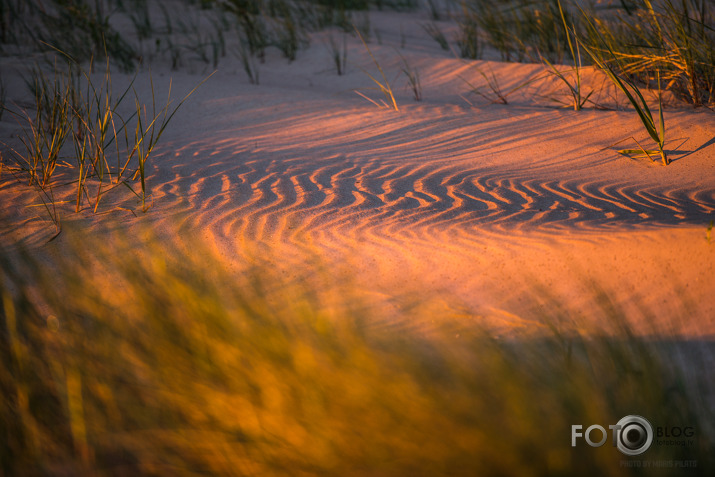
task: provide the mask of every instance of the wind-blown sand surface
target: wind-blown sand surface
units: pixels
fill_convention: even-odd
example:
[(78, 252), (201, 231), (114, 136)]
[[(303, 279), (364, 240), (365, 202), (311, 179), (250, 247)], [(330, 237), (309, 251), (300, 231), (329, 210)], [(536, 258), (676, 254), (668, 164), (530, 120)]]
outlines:
[[(593, 324), (603, 319), (605, 305), (597, 300), (597, 288), (603, 289), (643, 333), (662, 331), (690, 337), (715, 336), (715, 246), (706, 239), (707, 226), (715, 216), (715, 117), (712, 111), (675, 105), (666, 110), (667, 148), (674, 163), (667, 167), (618, 156), (613, 144), (629, 137), (647, 138), (633, 110), (557, 109), (547, 97), (566, 94), (553, 80), (537, 81), (509, 96), (509, 105), (491, 104), (470, 92), (462, 77), (477, 85), (484, 84), (473, 65), (495, 73), (504, 92), (544, 72), (538, 65), (461, 61), (442, 51), (420, 26), (426, 15), (373, 12), (371, 21), (382, 41), (369, 44), (395, 89), (400, 112), (378, 108), (354, 93), (355, 88), (376, 100), (380, 94), (363, 70), (377, 74), (362, 44), (350, 36), (347, 75), (339, 76), (333, 70), (325, 33), (314, 35), (310, 49), (301, 50), (292, 64), (271, 50), (260, 70), (260, 85), (251, 85), (236, 59), (226, 58), (215, 75), (178, 111), (152, 158), (149, 182), (154, 206), (138, 219), (123, 211), (94, 217), (89, 210), (73, 216), (70, 203), (64, 218), (91, 230), (118, 227), (131, 233), (148, 221), (159, 224), (168, 240), (193, 236), (215, 247), (230, 266), (237, 267), (256, 256), (297, 275), (317, 259), (322, 265), (316, 272), (342, 280), (346, 273), (371, 301), (388, 306), (397, 297), (442, 297), (433, 319), (456, 314), (469, 323), (483, 323), (504, 333), (539, 330), (558, 315)], [(47, 222), (37, 219), (34, 194), (5, 174), (0, 183), (2, 206), (13, 225), (3, 236), (38, 243), (53, 233)], [(162, 98), (171, 75), (175, 97), (181, 96), (209, 72), (174, 72), (152, 65), (154, 80)], [(586, 75), (599, 105), (625, 107), (596, 71)], [(398, 51), (420, 72), (424, 101), (414, 102), (406, 84)], [(102, 204), (106, 211), (119, 204), (136, 208), (136, 200), (128, 194)], [(405, 317), (389, 326), (430, 327)], [(5, 138), (15, 127), (5, 116), (0, 131)], [(22, 61), (6, 57), (3, 74)], [(21, 93), (22, 81), (6, 80), (8, 85)], [(61, 247), (61, 237), (46, 247)]]

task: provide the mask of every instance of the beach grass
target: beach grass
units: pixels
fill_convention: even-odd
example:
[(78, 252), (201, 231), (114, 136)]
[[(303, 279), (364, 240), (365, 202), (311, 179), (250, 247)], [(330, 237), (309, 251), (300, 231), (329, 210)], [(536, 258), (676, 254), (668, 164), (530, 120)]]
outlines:
[(479, 32), (479, 25), (478, 14), (471, 10), (463, 7), (463, 15), (458, 22), (459, 28), (459, 33), (456, 42), (459, 49), (460, 57), (473, 60), (481, 58), (483, 48)]
[(475, 94), (492, 103), (505, 105), (509, 104), (509, 96), (533, 83), (541, 78), (541, 75), (534, 78), (527, 79), (506, 90), (502, 89), (499, 79), (492, 69), (487, 72), (475, 65), (474, 68), (484, 81), (487, 88), (485, 91), (484, 85), (478, 87), (465, 78), (461, 78), (469, 87), (471, 93)]
[[(140, 199), (141, 209), (145, 211), (148, 194), (146, 168), (155, 147), (173, 117), (181, 106), (203, 82), (200, 83), (174, 106), (170, 90), (165, 105), (157, 105), (151, 74), (151, 104), (149, 109), (134, 87), (136, 76), (117, 96), (113, 90), (111, 67), (107, 58), (101, 80), (89, 73), (96, 68), (92, 61), (86, 68), (63, 52), (57, 51), (56, 61), (50, 74), (38, 66), (32, 69), (32, 77), (26, 82), (33, 95), (34, 103), (30, 109), (6, 108), (22, 125), (21, 148), (8, 147), (14, 163), (7, 164), (8, 170), (35, 187), (44, 206), (59, 232), (60, 220), (54, 202), (53, 186), (59, 183), (72, 184), (76, 187), (75, 212), (81, 211), (85, 200), (96, 214), (103, 195), (120, 185), (128, 186)], [(124, 113), (124, 105), (133, 96), (133, 114)], [(131, 184), (138, 179), (139, 185), (137, 191)], [(58, 169), (63, 170), (60, 178), (55, 177)]]
[(230, 271), (201, 243), (181, 244), (192, 251), (189, 255), (147, 232), (126, 239), (116, 232), (111, 240), (69, 232), (55, 243), (62, 253), (2, 248), (0, 255), (0, 354), (5, 365), (0, 370), (2, 437), (0, 441), (0, 468), (5, 474), (210, 475), (547, 475), (641, 475), (641, 469), (621, 465), (625, 458), (615, 447), (570, 446), (571, 425), (612, 424), (630, 413), (646, 416), (654, 426), (692, 426), (697, 430), (691, 447), (653, 445), (642, 458), (654, 460), (697, 459), (700, 475), (714, 466), (712, 390), (705, 364), (713, 345), (706, 340), (689, 340), (661, 334), (657, 339), (634, 334), (620, 309), (595, 285), (593, 304), (604, 316), (602, 332), (580, 330), (572, 315), (535, 288), (534, 297), (551, 329), (535, 335), (498, 336), (474, 321), (448, 315), (429, 316), (431, 296), (404, 297), (396, 313), (407, 322), (428, 318), (442, 324), (432, 331), (379, 325), (395, 318), (363, 301), (350, 282), (319, 266), (292, 280), (259, 260), (242, 272)]
[(347, 34), (343, 32), (342, 35), (341, 41), (336, 40), (332, 34), (329, 37), (328, 44), (331, 57), (337, 73), (340, 76), (345, 74), (347, 65)]
[(393, 109), (396, 111), (400, 111), (393, 93), (392, 87), (383, 70), (379, 63), (373, 54), (358, 27), (355, 27), (355, 32), (365, 48), (368, 54), (379, 73), (382, 80), (377, 79), (374, 75), (365, 70), (365, 74), (377, 85), (376, 89), (382, 93), (385, 99), (379, 103), (358, 91), (356, 93), (380, 107), (384, 106), (384, 107)]
[(557, 0), (559, 11), (568, 45), (568, 50), (574, 65), (572, 70), (573, 76), (569, 78), (545, 57), (541, 57), (542, 61), (553, 75), (564, 83), (568, 89), (572, 97), (572, 105), (575, 111), (580, 111), (587, 102), (594, 91), (592, 91), (585, 95), (583, 94), (581, 81), (582, 63), (578, 39), (572, 27), (567, 22), (560, 0)]
[[(633, 317), (595, 282), (584, 300), (599, 326), (559, 301), (536, 281), (525, 301), (534, 305), (530, 330), (491, 330), (488, 312), (459, 306), (459, 298), (428, 292), (391, 298), (389, 310), (367, 299), (346, 270), (332, 268), (309, 256), (304, 267), (286, 269), (263, 248), (237, 266), (197, 239), (196, 230), (163, 233), (133, 224), (125, 233), (116, 225), (104, 236), (95, 222), (90, 233), (68, 227), (53, 243), (31, 248), (0, 242), (0, 475), (353, 475), (380, 476), (529, 475), (671, 475), (680, 469), (666, 466), (645, 470), (635, 462), (697, 462), (688, 475), (711, 475), (715, 465), (715, 390), (711, 370), (715, 343), (708, 337), (685, 337), (643, 325), (661, 316), (642, 306)], [(294, 61), (313, 28), (339, 25), (344, 30), (361, 17), (362, 27), (353, 27), (379, 74), (366, 73), (385, 99), (372, 103), (398, 111), (391, 85), (363, 35), (371, 30), (366, 8), (416, 9), (415, 0), (266, 1), (208, 0), (182, 2), (195, 11), (220, 13), (208, 37), (199, 22), (179, 24), (166, 10), (164, 27), (149, 16), (146, 0), (114, 1), (47, 2), (88, 7), (81, 12), (37, 11), (38, 1), (0, 0), (0, 41), (17, 45), (30, 36), (37, 48), (60, 55), (51, 68), (35, 67), (28, 82), (34, 103), (25, 109), (6, 104), (0, 79), (0, 106), (24, 126), (18, 147), (0, 161), (0, 173), (9, 171), (34, 187), (58, 234), (62, 223), (55, 192), (60, 185), (75, 187), (75, 212), (87, 207), (96, 213), (108, 192), (128, 186), (145, 212), (150, 206), (149, 168), (156, 146), (175, 114), (201, 83), (179, 101), (157, 98), (150, 73), (151, 98), (140, 98), (136, 76), (115, 93), (111, 65), (137, 61), (138, 53), (113, 36), (112, 19), (121, 12), (130, 18), (140, 41), (156, 40), (157, 50), (179, 69), (191, 55), (203, 64), (217, 66), (230, 34), (250, 83), (259, 84), (258, 66), (271, 46)], [(621, 150), (628, 155), (660, 156), (667, 165), (661, 85), (692, 105), (707, 106), (713, 101), (710, 7), (702, 0), (621, 2), (613, 16), (577, 9), (574, 2), (465, 1), (457, 43), (463, 58), (480, 58), (487, 44), (506, 60), (539, 59), (569, 90), (574, 110), (583, 109), (590, 97), (581, 90), (581, 47), (626, 97), (657, 149)], [(629, 458), (612, 446), (571, 445), (572, 426), (609, 425), (632, 413), (647, 417), (656, 429), (693, 428), (689, 445), (653, 445), (644, 455)], [(486, 100), (504, 104), (534, 78), (503, 90), (495, 72), (472, 65), (485, 84), (468, 87)], [(414, 99), (423, 99), (419, 72), (398, 52)], [(346, 71), (346, 32), (341, 43), (330, 41), (331, 55), (339, 76)], [(89, 36), (67, 36), (72, 18), (98, 30)], [(674, 322), (694, 322), (684, 291)], [(649, 110), (645, 89), (658, 85), (659, 114)], [(713, 224), (695, 231), (710, 243)], [(555, 65), (564, 59), (574, 63), (570, 71)], [(55, 36), (28, 27), (57, 28)], [(56, 50), (66, 44), (77, 57)], [(437, 1), (427, 3), (436, 20)], [(427, 330), (416, 323), (437, 323)], [(243, 161), (247, 151), (230, 157)]]
[(411, 66), (408, 60), (404, 56), (400, 54), (400, 56), (402, 63), (402, 71), (407, 78), (409, 87), (413, 94), (415, 101), (422, 101), (422, 89), (420, 80), (419, 71), (415, 67)]
[(620, 12), (610, 17), (600, 17), (590, 13), (583, 13), (590, 20), (584, 22), (591, 49), (602, 53), (602, 59), (619, 72), (647, 84), (654, 82), (659, 73), (668, 89), (682, 100), (695, 106), (713, 105), (715, 86), (715, 13), (711, 3), (706, 0), (687, 0), (676, 2), (669, 0), (642, 0), (634, 3), (628, 12)]
[[(665, 144), (665, 125), (660, 84), (660, 75), (658, 71), (658, 120), (654, 118), (649, 106), (640, 89), (634, 82), (617, 74), (612, 67), (603, 60), (601, 55), (586, 47), (593, 61), (602, 69), (617, 88), (625, 95), (637, 114), (645, 130), (658, 147), (658, 150), (648, 150), (639, 145), (639, 149), (628, 149), (620, 150), (619, 153), (626, 155), (641, 155), (652, 160), (654, 155), (660, 155), (663, 165), (668, 165), (670, 161), (664, 148)], [(611, 56), (615, 58), (615, 53), (609, 49)]]
[(449, 51), (449, 44), (447, 39), (442, 31), (438, 25), (434, 22), (430, 22), (422, 24), (422, 27), (428, 35), (436, 41), (443, 50)]
[[(697, 106), (713, 106), (715, 87), (715, 13), (709, 0), (640, 0), (625, 2), (614, 2), (607, 7), (587, 7), (580, 2), (551, 0), (488, 2), (481, 0), (469, 0), (463, 3), (465, 17), (474, 17), (478, 29), (471, 29), (468, 22), (462, 22), (459, 38), (485, 42), (499, 53), (504, 61), (538, 61), (542, 57), (551, 63), (559, 63), (571, 53), (571, 61), (578, 62), (573, 53), (573, 35), (577, 36), (595, 52), (601, 52), (601, 59), (622, 76), (627, 76), (646, 85), (652, 85), (660, 73), (665, 88), (687, 103)], [(609, 50), (614, 54), (612, 59)]]
[[(144, 43), (156, 42), (158, 53), (169, 58), (175, 69), (184, 66), (186, 52), (215, 69), (227, 45), (239, 39), (253, 56), (264, 62), (266, 48), (277, 47), (287, 59), (295, 60), (300, 48), (309, 44), (311, 31), (338, 25), (348, 33), (357, 24), (366, 42), (371, 34), (369, 8), (405, 10), (416, 10), (417, 2), (293, 0), (210, 0), (203, 2), (181, 1), (187, 14), (177, 15), (163, 7), (164, 19), (153, 17), (147, 1), (123, 2), (117, 0), (58, 2), (2, 0), (0, 43), (7, 45), (32, 45), (37, 49), (47, 51), (48, 45), (66, 52), (80, 61), (103, 58), (105, 54), (124, 71), (131, 71), (138, 61), (156, 60), (153, 54), (145, 54)], [(604, 59), (619, 74), (646, 85), (653, 85), (659, 71), (665, 88), (680, 99), (696, 106), (711, 106), (715, 100), (715, 13), (709, 0), (639, 0), (612, 3), (607, 9), (597, 4), (592, 7), (570, 0), (507, 0), (496, 2), (465, 0), (456, 5), (442, 5), (447, 11), (456, 10), (452, 15), (457, 24), (457, 43), (462, 58), (480, 59), (486, 47), (496, 50), (504, 61), (529, 61), (555, 65), (569, 60), (576, 67), (573, 37), (577, 36), (594, 51), (608, 52), (606, 46), (615, 53), (616, 60)], [(206, 34), (186, 18), (199, 18), (214, 15), (224, 26)], [(137, 44), (122, 37), (114, 27), (120, 16), (132, 22), (138, 40)], [(427, 23), (424, 28), (445, 49), (448, 41), (434, 23)], [(425, 6), (435, 17), (438, 5), (429, 1)], [(182, 32), (179, 24), (189, 25)]]
[(25, 151), (12, 150), (21, 169), (27, 173), (29, 185), (37, 184), (41, 187), (47, 186), (57, 166), (62, 148), (73, 128), (72, 113), (77, 94), (72, 71), (61, 72), (56, 64), (50, 77), (37, 67), (32, 70), (32, 78), (26, 82), (32, 92), (35, 103), (34, 118), (31, 111), (8, 109), (11, 113), (26, 124), (20, 138)]

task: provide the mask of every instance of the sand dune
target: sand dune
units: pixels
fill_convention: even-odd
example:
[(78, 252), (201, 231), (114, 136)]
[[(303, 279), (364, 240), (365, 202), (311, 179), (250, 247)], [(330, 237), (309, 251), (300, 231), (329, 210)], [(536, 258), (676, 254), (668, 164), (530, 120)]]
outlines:
[[(425, 101), (413, 102), (402, 78), (395, 81), (400, 112), (377, 108), (353, 93), (355, 88), (376, 95), (364, 70), (370, 69), (370, 60), (355, 39), (351, 39), (349, 73), (340, 77), (330, 71), (330, 59), (319, 37), (295, 64), (269, 55), (258, 86), (248, 84), (237, 63), (229, 61), (183, 108), (157, 149), (149, 180), (154, 204), (147, 216), (166, 229), (199, 235), (217, 246), (228, 262), (240, 264), (249, 255), (258, 253), (277, 267), (302, 267), (317, 256), (337, 278), (346, 271), (374, 300), (388, 303), (396, 297), (443, 294), (444, 309), (434, 312), (463, 315), (467, 323), (489, 323), (504, 331), (536, 328), (555, 313), (553, 305), (540, 307), (538, 295), (562, 303), (567, 318), (596, 320), (604, 314), (596, 299), (593, 282), (609, 292), (614, 302), (625, 309), (645, 333), (665, 327), (682, 334), (703, 336), (715, 333), (714, 247), (704, 237), (715, 208), (714, 118), (711, 111), (672, 108), (666, 112), (672, 166), (667, 167), (617, 156), (613, 144), (631, 136), (642, 139), (645, 135), (633, 111), (588, 109), (580, 112), (558, 109), (541, 97), (555, 87), (547, 79), (517, 92), (507, 105), (491, 104), (469, 93), (463, 77), (479, 82), (470, 64), (448, 57), (419, 27), (419, 16), (398, 15), (411, 42), (403, 52), (420, 71)], [(501, 79), (506, 90), (544, 72), (534, 65), (479, 62)], [(399, 71), (398, 38), (385, 33), (382, 45), (371, 46), (385, 70), (394, 75)], [(25, 203), (30, 199), (16, 184), (2, 183), (3, 202)], [(189, 90), (199, 76), (176, 72), (174, 88)], [(26, 213), (19, 204), (11, 213), (25, 230), (12, 233), (30, 235)], [(603, 85), (603, 77), (591, 70), (586, 77), (593, 89)], [(85, 214), (88, 227), (108, 227), (106, 220)], [(619, 105), (606, 87), (601, 92), (603, 104)], [(117, 221), (132, 229), (139, 221), (127, 216)], [(385, 14), (376, 21), (388, 22), (397, 14)], [(133, 204), (128, 195), (116, 203)]]
[[(185, 200), (185, 211), (192, 228), (208, 231), (229, 257), (250, 243), (269, 247), (277, 263), (298, 265), (306, 255), (315, 254), (355, 273), (367, 290), (386, 300), (402, 293), (446, 293), (454, 302), (445, 305), (450, 313), (466, 307), (475, 319), (500, 316), (513, 325), (545, 314), (529, 299), (536, 284), (546, 284), (556, 300), (566, 300), (572, 315), (600, 315), (587, 281), (594, 280), (606, 287), (616, 300), (638, 317), (645, 308), (663, 321), (648, 326), (671, 326), (673, 316), (683, 313), (683, 298), (695, 306), (688, 312), (709, 318), (677, 324), (685, 334), (711, 333), (715, 311), (708, 297), (713, 290), (706, 276), (712, 272), (713, 256), (704, 233), (715, 208), (715, 188), (708, 187), (709, 155), (707, 149), (679, 158), (668, 168), (617, 157), (612, 150), (599, 152), (596, 146), (620, 134), (609, 124), (633, 121), (628, 112), (570, 112), (528, 108), (521, 119), (506, 107), (408, 106), (400, 113), (375, 110), (366, 104), (347, 112), (322, 111), (285, 121), (253, 122), (248, 128), (228, 128), (216, 133), (211, 143), (190, 143), (178, 150), (177, 157), (195, 157), (194, 162), (174, 165), (171, 172), (158, 172), (157, 202), (171, 204)], [(583, 144), (571, 138), (572, 129), (585, 136)], [(707, 142), (705, 135), (688, 139), (688, 143)], [(260, 117), (260, 111), (244, 111), (248, 117)]]

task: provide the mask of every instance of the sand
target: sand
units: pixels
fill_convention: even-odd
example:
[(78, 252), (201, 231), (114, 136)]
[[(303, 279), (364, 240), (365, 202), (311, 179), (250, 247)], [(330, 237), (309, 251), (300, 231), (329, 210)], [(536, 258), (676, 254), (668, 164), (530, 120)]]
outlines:
[[(568, 100), (567, 91), (552, 78), (538, 80), (508, 95), (508, 104), (494, 104), (470, 92), (468, 82), (489, 91), (475, 67), (495, 75), (504, 93), (544, 73), (543, 66), (483, 60), (466, 62), (441, 49), (419, 25), (427, 20), (427, 13), (371, 12), (371, 26), (377, 31), (369, 45), (394, 88), (399, 111), (377, 107), (355, 93), (356, 89), (377, 101), (381, 94), (366, 73), (379, 74), (360, 41), (348, 35), (347, 74), (336, 75), (327, 42), (330, 32), (317, 33), (292, 63), (270, 48), (264, 64), (259, 64), (260, 84), (251, 85), (236, 57), (222, 58), (217, 71), (176, 114), (150, 161), (151, 208), (144, 214), (129, 191), (118, 191), (102, 203), (98, 216), (87, 209), (75, 215), (72, 204), (60, 204), (65, 222), (89, 231), (116, 230), (137, 234), (147, 222), (159, 228), (165, 241), (197, 238), (214, 249), (229, 267), (240, 269), (253, 256), (297, 276), (314, 270), (340, 281), (348, 277), (367, 299), (386, 307), (401, 297), (423, 298), (435, 307), (434, 322), (457, 316), (465, 326), (485, 325), (505, 334), (544, 330), (549, 320), (569, 321), (579, 326), (608, 326), (608, 307), (598, 293), (603, 292), (641, 334), (665, 333), (688, 337), (715, 336), (715, 244), (706, 239), (708, 223), (715, 218), (715, 113), (706, 109), (694, 109), (671, 100), (665, 113), (670, 166), (618, 156), (614, 143), (626, 139), (623, 148), (649, 140), (637, 116), (595, 70), (585, 71), (587, 87), (600, 107), (576, 111), (560, 108), (552, 99)], [(0, 178), (4, 242), (23, 242), (35, 247), (61, 247), (63, 236), (45, 245), (55, 231), (39, 207), (36, 194), (5, 171)], [(210, 73), (211, 67), (195, 62), (177, 72), (157, 60), (151, 68), (158, 97), (164, 97), (171, 77), (173, 96), (179, 98)], [(9, 101), (28, 101), (20, 74), (30, 61), (23, 57), (0, 58)], [(420, 73), (423, 101), (415, 101), (403, 73), (401, 55)], [(7, 113), (0, 123), (0, 136), (5, 143), (16, 140), (18, 125)], [(402, 314), (384, 326), (430, 327)], [(136, 81), (139, 94), (150, 98), (147, 68)], [(70, 200), (72, 188), (57, 188), (58, 198)], [(130, 77), (116, 73), (114, 81), (119, 86)]]

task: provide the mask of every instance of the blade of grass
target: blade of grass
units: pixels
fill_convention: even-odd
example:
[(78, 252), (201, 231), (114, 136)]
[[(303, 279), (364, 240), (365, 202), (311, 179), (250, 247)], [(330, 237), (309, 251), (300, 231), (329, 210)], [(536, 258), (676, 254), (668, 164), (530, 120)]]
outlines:
[(365, 71), (369, 78), (378, 85), (379, 90), (382, 92), (386, 99), (391, 105), (392, 109), (399, 112), (399, 109), (390, 84), (385, 75), (383, 70), (364, 39), (357, 26), (353, 25), (355, 31), (368, 53), (373, 62), (377, 68), (383, 80), (382, 83), (369, 73), (370, 72)]
[[(603, 61), (600, 55), (584, 43), (583, 46), (601, 70), (604, 71), (618, 89), (624, 93), (635, 110), (648, 134), (657, 145), (662, 159), (663, 165), (668, 165), (670, 161), (664, 149), (665, 135), (665, 129), (663, 113), (662, 98), (660, 87), (660, 78), (658, 75), (659, 93), (659, 115), (660, 131), (656, 125), (650, 109), (639, 88), (632, 82), (625, 78), (621, 78), (614, 70), (612, 66)], [(617, 61), (615, 54), (608, 43), (603, 40), (610, 55)]]

